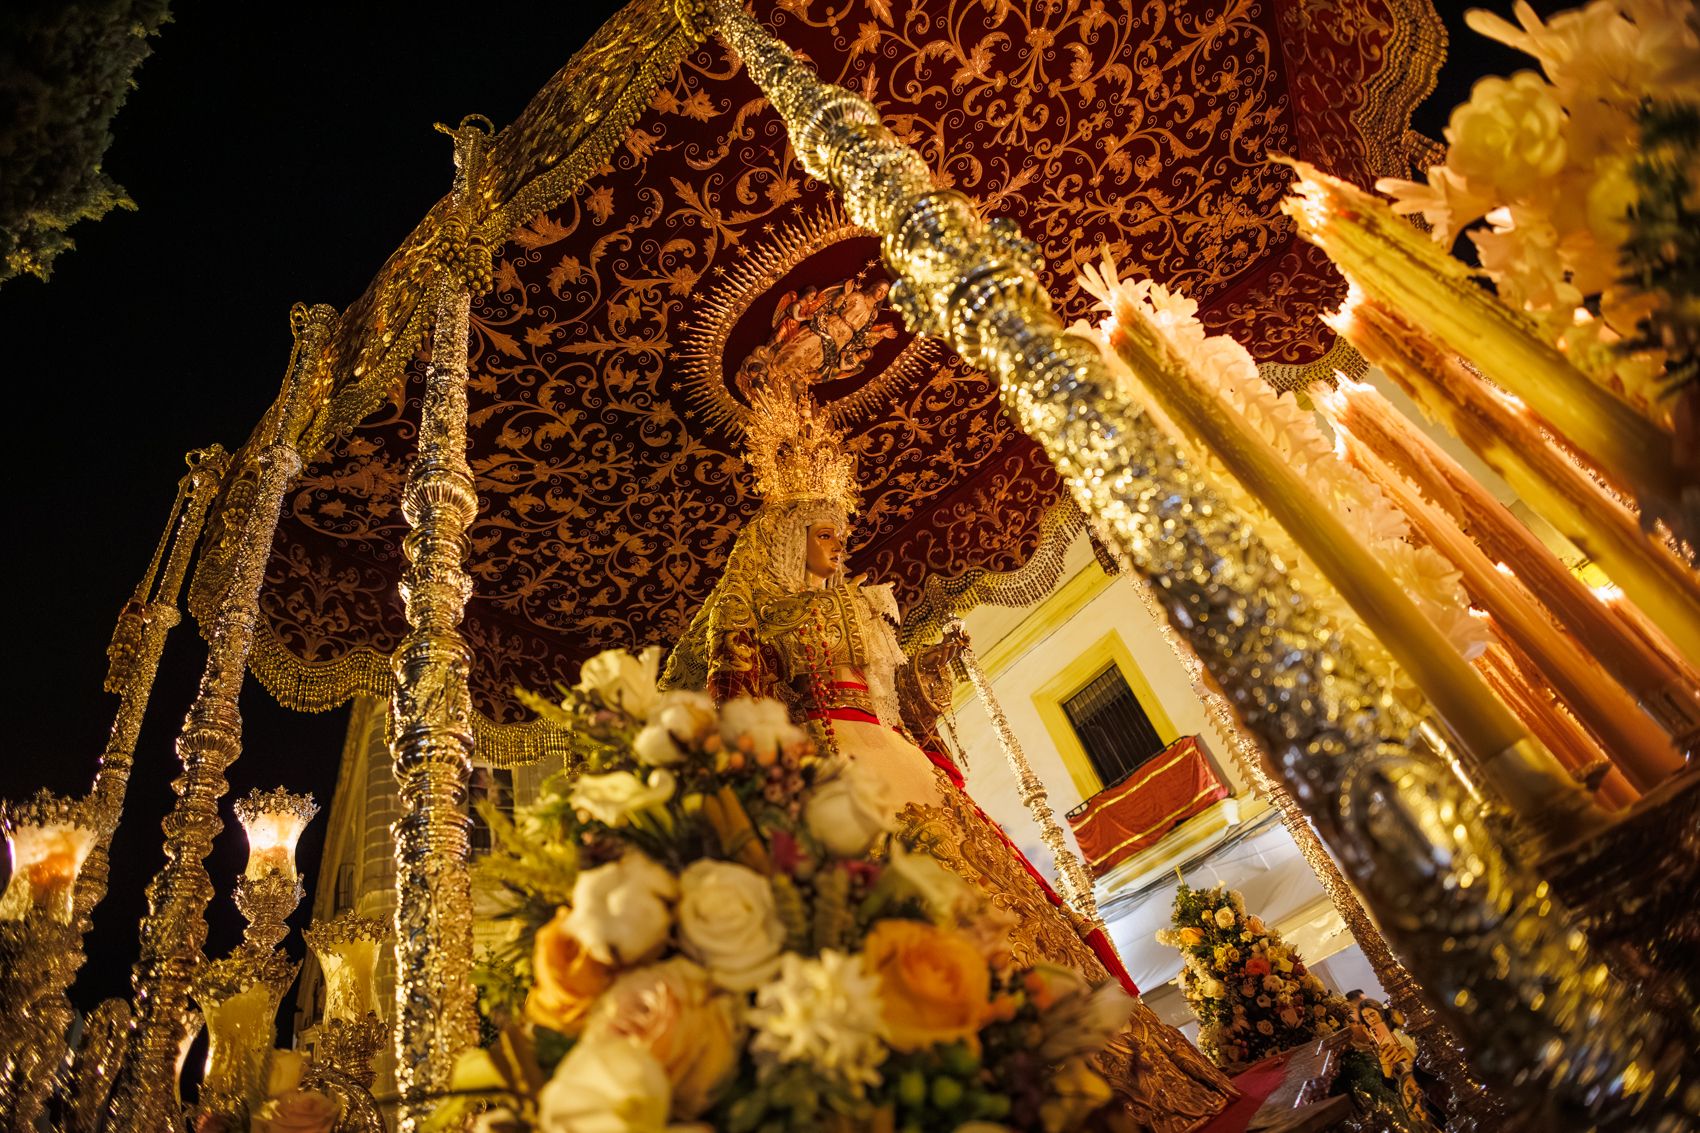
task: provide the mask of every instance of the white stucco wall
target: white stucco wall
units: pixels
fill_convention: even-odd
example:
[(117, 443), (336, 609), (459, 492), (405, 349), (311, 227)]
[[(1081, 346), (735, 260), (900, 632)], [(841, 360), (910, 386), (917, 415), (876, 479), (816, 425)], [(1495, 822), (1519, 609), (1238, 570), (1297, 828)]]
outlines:
[[(1065, 813), (1083, 801), (1043, 724), (1033, 695), (1111, 629), (1120, 634), (1163, 709), (1181, 735), (1198, 735), (1218, 765), (1226, 764), (1226, 748), (1191, 689), (1185, 669), (1169, 648), (1129, 582), (1116, 578), (1096, 597), (991, 680), (992, 687), (1027, 758), (1047, 788), (1058, 822), (1066, 828)], [(956, 712), (951, 722), (967, 757), (968, 790), (982, 808), (995, 818), (1041, 869), (1054, 877), (1054, 866), (1040, 838), (1039, 828), (1021, 801), (1015, 779), (983, 707), (971, 698)], [(963, 619), (976, 653), (982, 657), (1022, 620), (1009, 611), (981, 609)], [(1065, 582), (1077, 569), (1100, 571), (1083, 534), (1068, 555)]]
[[(1176, 950), (1156, 943), (1153, 933), (1168, 925), (1177, 880), (1171, 866), (1185, 864), (1187, 883), (1204, 888), (1221, 881), (1243, 892), (1248, 905), (1281, 930), (1315, 964), (1336, 953), (1356, 986), (1365, 986), (1362, 962), (1340, 952), (1351, 943), (1310, 869), (1281, 825), (1236, 782), (1234, 788), (1246, 822), (1223, 831), (1220, 844), (1196, 846), (1111, 893), (1100, 886), (1098, 896), (1111, 935), (1133, 979), (1143, 989), (1156, 989), (1179, 974)], [(1070, 617), (1047, 631), (991, 678), (993, 690), (1026, 757), (1047, 788), (1054, 814), (1072, 843), (1066, 813), (1083, 800), (1036, 707), (1034, 695), (1113, 629), (1121, 637), (1162, 709), (1181, 735), (1195, 735), (1231, 780), (1237, 779), (1229, 749), (1194, 693), (1184, 666), (1171, 650), (1131, 583), (1118, 577)], [(1019, 797), (1016, 780), (983, 707), (971, 696), (952, 717), (955, 735), (967, 756), (967, 789), (982, 808), (999, 822), (1041, 871), (1055, 879), (1055, 864), (1040, 835), (1040, 828)], [(1037, 607), (1027, 610), (981, 608), (964, 619), (975, 653), (984, 659), (1005, 636), (1018, 632)], [(1100, 571), (1083, 535), (1067, 555), (1063, 586), (1081, 570)]]

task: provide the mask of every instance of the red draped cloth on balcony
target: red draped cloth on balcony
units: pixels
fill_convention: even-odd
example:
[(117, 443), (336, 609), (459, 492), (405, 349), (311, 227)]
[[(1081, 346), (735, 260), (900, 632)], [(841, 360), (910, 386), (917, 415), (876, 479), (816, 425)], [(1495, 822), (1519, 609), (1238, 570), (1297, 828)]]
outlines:
[(1193, 736), (1179, 739), (1117, 783), (1096, 794), (1067, 815), (1083, 854), (1095, 876), (1101, 876), (1146, 847), (1156, 843), (1177, 825), (1230, 794)]

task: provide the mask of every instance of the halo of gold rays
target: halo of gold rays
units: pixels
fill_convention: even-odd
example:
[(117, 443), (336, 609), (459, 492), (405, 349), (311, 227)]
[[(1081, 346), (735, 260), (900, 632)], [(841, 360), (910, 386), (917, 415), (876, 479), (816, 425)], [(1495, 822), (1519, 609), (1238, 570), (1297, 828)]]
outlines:
[[(697, 314), (683, 330), (677, 355), (681, 383), (694, 408), (706, 422), (741, 436), (751, 411), (733, 395), (726, 382), (724, 354), (732, 332), (751, 305), (801, 262), (836, 243), (873, 235), (848, 219), (836, 202), (780, 227), (712, 287)], [(820, 405), (832, 427), (841, 428), (855, 423), (879, 406), (892, 387), (945, 360), (945, 348), (939, 341), (917, 334), (877, 376), (848, 395)]]

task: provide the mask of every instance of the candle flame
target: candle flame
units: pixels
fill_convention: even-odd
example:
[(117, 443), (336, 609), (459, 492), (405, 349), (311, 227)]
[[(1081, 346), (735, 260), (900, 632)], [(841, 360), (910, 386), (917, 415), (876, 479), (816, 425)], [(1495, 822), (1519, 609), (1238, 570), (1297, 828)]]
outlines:
[(1604, 584), (1590, 588), (1592, 592), (1599, 601), (1607, 604), (1611, 604), (1623, 599), (1623, 590), (1614, 584)]
[(1319, 171), (1309, 163), (1273, 153), (1270, 160), (1289, 166), (1295, 171), (1296, 177), (1287, 196), (1281, 202), (1281, 210), (1296, 222), (1305, 235), (1321, 246), (1320, 238), (1332, 219), (1331, 192)]
[(1356, 311), (1365, 299), (1364, 293), (1359, 285), (1354, 281), (1348, 280), (1348, 289), (1338, 309), (1331, 313), (1325, 313), (1321, 316), (1324, 323), (1341, 335), (1348, 336), (1355, 323)]

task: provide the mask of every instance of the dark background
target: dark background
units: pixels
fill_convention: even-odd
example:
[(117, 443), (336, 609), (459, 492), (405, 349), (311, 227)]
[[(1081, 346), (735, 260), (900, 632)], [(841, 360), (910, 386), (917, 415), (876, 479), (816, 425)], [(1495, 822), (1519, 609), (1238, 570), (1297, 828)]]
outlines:
[[(275, 395), (291, 348), (286, 313), (294, 301), (348, 305), (451, 181), (451, 145), (430, 126), (479, 112), (505, 125), (618, 5), (611, 0), (461, 7), (453, 20), (431, 16), (429, 6), (303, 3), (287, 6), (179, 3), (118, 118), (105, 167), (140, 206), (76, 228), (77, 250), (60, 257), (49, 284), (22, 278), (0, 287), (0, 346), (6, 399), (4, 469), (6, 664), (4, 715), (14, 729), (0, 759), (0, 797), (20, 798), (43, 786), (67, 795), (87, 790), (117, 702), (101, 690), (112, 623), (152, 554), (188, 449), (215, 442), (237, 447)], [(172, 740), (193, 694), (205, 651), (189, 619), (172, 633), (142, 734), (123, 822), (114, 840), (111, 891), (97, 911), (86, 965), (71, 994), (80, 1009), (127, 990), (146, 884), (163, 863), (159, 822), (171, 802)], [(246, 752), (229, 771), (226, 826), (207, 865), (221, 895), (210, 910), (209, 955), (221, 955), (239, 941), (243, 923), (228, 895), (247, 853), (229, 804), (255, 786), (312, 791), (327, 811), (348, 710), (313, 716), (283, 711), (251, 680), (242, 701)], [(1435, 138), (1476, 77), (1521, 69), (1532, 61), (1468, 32), (1453, 0), (1436, 0), (1452, 39), (1439, 91), (1426, 102), (1413, 125)], [(303, 836), (299, 857), (311, 891), (324, 834), (324, 813)], [(1572, 4), (1548, 1), (1534, 5), (1544, 14)], [(1494, 0), (1490, 9), (1509, 15), (1510, 0)]]

